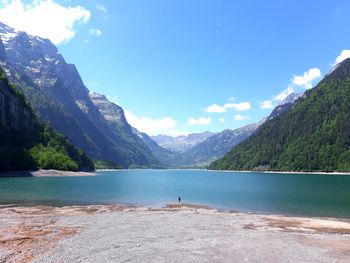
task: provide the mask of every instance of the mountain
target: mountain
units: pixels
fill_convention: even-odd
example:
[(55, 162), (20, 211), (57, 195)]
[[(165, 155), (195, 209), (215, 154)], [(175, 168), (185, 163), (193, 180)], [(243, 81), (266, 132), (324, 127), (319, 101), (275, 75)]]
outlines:
[(145, 142), (155, 157), (164, 165), (168, 168), (178, 168), (183, 167), (189, 165), (193, 163), (191, 159), (184, 153), (173, 152), (164, 148), (160, 146), (149, 136), (145, 133), (141, 132), (134, 128), (134, 133)]
[(259, 123), (250, 124), (240, 128), (233, 130), (227, 129), (219, 133), (213, 135), (208, 138), (202, 142), (196, 145), (185, 152), (188, 156), (192, 159), (193, 163), (207, 165), (212, 162), (220, 158), (232, 149), (232, 148), (248, 138), (257, 131), (260, 126), (267, 120), (270, 120), (287, 111), (291, 108), (295, 101), (303, 95), (303, 93), (297, 94), (293, 93), (288, 96), (278, 105), (275, 108), (272, 112), (268, 117), (263, 119)]
[(38, 169), (36, 168), (67, 170), (83, 170), (87, 171), (94, 170), (94, 163), (81, 151), (76, 148), (66, 140), (63, 136), (56, 133), (51, 128), (40, 123), (33, 110), (27, 102), (25, 96), (13, 86), (9, 84), (4, 72), (0, 68), (0, 171)]
[(226, 153), (230, 151), (233, 147), (246, 139), (254, 133), (260, 126), (265, 120), (265, 119), (260, 122), (252, 124), (233, 130), (227, 129), (219, 133), (213, 135), (207, 139), (191, 148), (185, 152), (191, 159), (195, 164), (200, 164), (207, 165), (211, 162), (221, 157)]
[(194, 133), (186, 135), (183, 135), (175, 137), (164, 135), (151, 136), (152, 139), (159, 145), (164, 148), (174, 152), (184, 152), (215, 134), (216, 133), (205, 131), (207, 132), (199, 133)]
[(203, 167), (220, 158), (232, 149), (232, 148), (248, 138), (267, 120), (273, 119), (280, 114), (290, 109), (295, 101), (303, 95), (302, 93), (298, 94), (292, 93), (281, 102), (272, 112), (270, 116), (261, 120), (260, 122), (252, 124), (233, 130), (227, 129), (218, 133), (213, 133), (207, 132), (200, 134), (191, 134), (187, 136), (182, 136), (174, 137), (163, 135), (150, 137), (146, 134), (137, 131), (137, 133), (144, 141), (151, 150), (156, 158), (169, 167)]
[(346, 59), (328, 74), (324, 78), (316, 87), (305, 92), (303, 96), (295, 102), (291, 109), (268, 121), (253, 135), (248, 139), (237, 146), (223, 157), (210, 165), (209, 169), (258, 170), (297, 171), (350, 171), (350, 74), (350, 59)]
[(150, 153), (142, 140), (135, 140), (134, 134), (126, 129), (120, 128), (128, 125), (125, 118), (121, 118), (118, 125), (112, 125), (110, 121), (106, 119), (92, 100), (89, 91), (85, 86), (75, 66), (66, 62), (57, 49), (49, 40), (19, 32), (5, 25), (0, 22), (0, 50), (1, 46), (5, 47), (5, 52), (0, 52), (0, 66), (3, 67), (9, 79), (23, 92), (42, 121), (50, 123), (54, 129), (66, 135), (70, 142), (87, 153), (92, 158), (118, 164), (125, 168), (132, 166), (145, 167), (150, 167), (159, 163)]
[(301, 97), (302, 97), (304, 93), (292, 93), (286, 97), (280, 104), (276, 106), (268, 118), (269, 121), (282, 113), (290, 110), (295, 102), (297, 100)]
[[(147, 161), (151, 163), (154, 168), (161, 165), (157, 158), (155, 158), (152, 152), (145, 142), (138, 135), (134, 133), (133, 129), (128, 123), (125, 117), (124, 111), (121, 107), (116, 104), (109, 101), (108, 100), (105, 95), (99, 94), (95, 92), (90, 92), (89, 95), (91, 99), (107, 122), (112, 133), (115, 133), (115, 137), (119, 138), (123, 138), (123, 141), (120, 141), (121, 144), (127, 141), (128, 145), (124, 145), (131, 149), (135, 159), (135, 157), (140, 158), (134, 163), (141, 163)], [(149, 160), (141, 160), (147, 156)], [(129, 153), (125, 153), (125, 157), (128, 157)], [(141, 155), (137, 154), (139, 153), (144, 153)], [(132, 158), (132, 156), (129, 157)]]

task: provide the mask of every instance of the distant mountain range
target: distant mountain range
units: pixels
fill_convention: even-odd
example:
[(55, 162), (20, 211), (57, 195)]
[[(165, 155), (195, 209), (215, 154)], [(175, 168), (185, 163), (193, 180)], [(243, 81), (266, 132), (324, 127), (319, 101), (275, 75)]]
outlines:
[(272, 112), (268, 117), (263, 119), (257, 123), (252, 124), (233, 130), (228, 129), (221, 132), (213, 135), (209, 137), (205, 140), (189, 149), (185, 153), (192, 163), (200, 166), (204, 166), (208, 165), (212, 162), (221, 157), (228, 152), (234, 147), (251, 136), (251, 135), (255, 133), (265, 121), (270, 120), (287, 111), (291, 108), (295, 101), (303, 95), (302, 93), (298, 94), (292, 93), (283, 100)]
[(185, 152), (189, 157), (192, 161), (193, 164), (202, 165), (206, 166), (211, 162), (221, 157), (230, 150), (236, 145), (250, 136), (257, 130), (264, 121), (264, 120), (258, 123), (252, 124), (233, 130), (227, 129), (219, 133), (213, 135), (202, 142), (196, 145)]
[(146, 144), (152, 152), (155, 157), (166, 167), (173, 168), (179, 168), (190, 165), (193, 163), (191, 159), (184, 153), (174, 152), (164, 148), (159, 145), (149, 136), (145, 133), (140, 132), (136, 129), (134, 127), (134, 133), (138, 135)]
[[(260, 122), (251, 124), (234, 130), (228, 129), (218, 133), (207, 132), (191, 134), (184, 136), (173, 137), (165, 135), (152, 136), (151, 138), (148, 136), (139, 136), (142, 138), (147, 138), (145, 142), (159, 161), (171, 167), (206, 167), (212, 162), (223, 156), (235, 146), (248, 138), (258, 130), (258, 129), (265, 121), (270, 120), (287, 111), (291, 108), (295, 101), (301, 97), (304, 93), (296, 94), (293, 93), (288, 96), (278, 105), (276, 107), (268, 117), (261, 120)], [(164, 160), (163, 156), (166, 156), (166, 160)], [(157, 147), (153, 146), (157, 143)], [(167, 151), (163, 151), (165, 147)]]
[(215, 133), (207, 131), (206, 132), (200, 133), (193, 133), (191, 134), (174, 137), (166, 135), (151, 136), (152, 139), (159, 145), (164, 148), (174, 152), (185, 152), (194, 146), (198, 144), (215, 134)]
[[(70, 141), (94, 159), (111, 162), (126, 168), (133, 167), (156, 167), (160, 165), (159, 161), (155, 158), (143, 141), (134, 134), (125, 119), (124, 114), (120, 107), (109, 104), (107, 100), (93, 95), (85, 86), (77, 70), (73, 64), (66, 63), (62, 55), (58, 53), (57, 49), (49, 40), (19, 32), (0, 22), (0, 65), (5, 71), (8, 77), (26, 96), (42, 121), (50, 123), (58, 132), (65, 134)], [(109, 110), (117, 115), (111, 117), (108, 112)]]
[(349, 134), (350, 128), (350, 59), (346, 59), (332, 70), (316, 87), (305, 92), (303, 96), (296, 100), (291, 109), (264, 123), (257, 132), (234, 148), (223, 157), (210, 165), (210, 169), (257, 170), (300, 171), (350, 171), (350, 138)]

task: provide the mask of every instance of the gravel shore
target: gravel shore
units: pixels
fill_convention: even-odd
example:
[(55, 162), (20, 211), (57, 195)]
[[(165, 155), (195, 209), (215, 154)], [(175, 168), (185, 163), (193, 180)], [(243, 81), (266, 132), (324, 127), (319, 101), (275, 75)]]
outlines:
[(172, 205), (159, 209), (119, 206), (108, 206), (33, 207), (0, 207), (0, 262), (349, 262), (350, 254), (350, 220), (346, 219), (289, 217), (270, 215), (261, 215), (231, 212), (221, 212), (204, 207), (191, 205)]
[(54, 170), (52, 169), (48, 170), (40, 169), (36, 171), (12, 171), (0, 172), (0, 177), (51, 177), (72, 176), (93, 176), (97, 174), (94, 172), (84, 172), (80, 171), (78, 172), (72, 171), (68, 171)]

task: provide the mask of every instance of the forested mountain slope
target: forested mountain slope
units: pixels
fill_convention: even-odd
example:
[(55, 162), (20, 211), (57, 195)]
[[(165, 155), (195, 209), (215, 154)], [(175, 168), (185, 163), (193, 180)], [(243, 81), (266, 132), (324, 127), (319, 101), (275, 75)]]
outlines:
[(350, 59), (346, 59), (333, 70), (314, 88), (307, 91), (293, 106), (290, 110), (268, 121), (253, 135), (248, 139), (237, 146), (223, 157), (210, 165), (210, 169), (221, 169), (244, 170), (248, 169), (288, 171), (350, 171)]

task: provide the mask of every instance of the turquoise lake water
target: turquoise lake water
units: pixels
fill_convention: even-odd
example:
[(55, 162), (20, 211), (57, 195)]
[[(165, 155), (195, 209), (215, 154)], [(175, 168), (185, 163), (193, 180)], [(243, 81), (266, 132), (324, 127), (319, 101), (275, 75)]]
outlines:
[(226, 172), (198, 170), (123, 170), (98, 172), (97, 176), (79, 177), (32, 177), (0, 178), (0, 204), (42, 205), (103, 204), (109, 204), (118, 203), (158, 207), (171, 203), (175, 203), (180, 195), (184, 203), (189, 203), (205, 205), (219, 209), (291, 215), (343, 217), (350, 218), (350, 176), (340, 175), (303, 175)]

